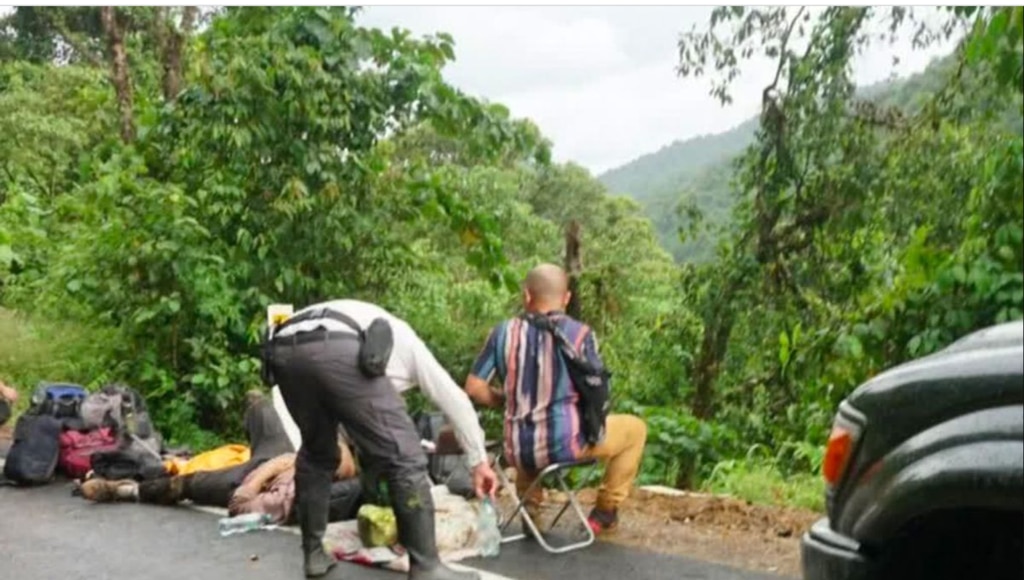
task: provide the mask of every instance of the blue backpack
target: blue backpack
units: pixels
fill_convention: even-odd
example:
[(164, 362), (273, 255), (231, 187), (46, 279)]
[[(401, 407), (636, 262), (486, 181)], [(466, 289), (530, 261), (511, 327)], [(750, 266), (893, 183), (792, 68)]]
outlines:
[(87, 395), (86, 389), (80, 385), (65, 383), (40, 383), (34, 392), (31, 401), (31, 413), (37, 415), (46, 415), (62, 420), (77, 419), (79, 416), (81, 404)]

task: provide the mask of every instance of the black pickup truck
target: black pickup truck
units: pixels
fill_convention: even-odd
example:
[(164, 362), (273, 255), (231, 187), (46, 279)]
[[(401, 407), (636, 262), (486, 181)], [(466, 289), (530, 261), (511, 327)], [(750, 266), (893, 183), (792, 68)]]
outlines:
[(985, 580), (1024, 579), (1024, 326), (1024, 320), (989, 327), (961, 339), (941, 351), (888, 370), (860, 386), (840, 404), (827, 447), (823, 467), (826, 484), (827, 517), (817, 522), (802, 539), (803, 580), (972, 579)]

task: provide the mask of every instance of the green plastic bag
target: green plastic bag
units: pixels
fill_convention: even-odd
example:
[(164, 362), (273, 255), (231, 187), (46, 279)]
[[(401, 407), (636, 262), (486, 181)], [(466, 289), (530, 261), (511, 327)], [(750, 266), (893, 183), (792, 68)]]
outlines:
[(390, 547), (398, 543), (397, 525), (394, 513), (390, 507), (386, 507), (364, 504), (358, 511), (357, 518), (359, 535), (364, 547)]

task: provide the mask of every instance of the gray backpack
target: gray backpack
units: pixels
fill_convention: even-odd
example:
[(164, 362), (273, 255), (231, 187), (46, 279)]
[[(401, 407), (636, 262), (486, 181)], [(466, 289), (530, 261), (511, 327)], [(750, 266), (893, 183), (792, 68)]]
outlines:
[(79, 412), (85, 429), (90, 430), (106, 426), (115, 429), (123, 439), (122, 445), (128, 448), (136, 448), (159, 458), (163, 446), (161, 437), (152, 424), (144, 400), (139, 393), (130, 387), (119, 385), (108, 385), (99, 391), (89, 394), (81, 404)]
[(103, 390), (89, 394), (80, 405), (80, 416), (86, 430), (93, 430), (104, 426), (117, 427), (123, 425), (121, 412), (122, 406), (122, 394), (108, 387)]

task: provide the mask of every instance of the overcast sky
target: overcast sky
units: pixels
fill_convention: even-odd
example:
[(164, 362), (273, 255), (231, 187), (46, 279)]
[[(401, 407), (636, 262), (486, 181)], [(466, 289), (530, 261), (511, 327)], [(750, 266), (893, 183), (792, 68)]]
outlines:
[[(399, 26), (418, 34), (446, 32), (455, 37), (457, 61), (447, 68), (446, 79), (465, 91), (509, 106), (515, 116), (530, 117), (554, 143), (555, 158), (560, 161), (574, 160), (597, 174), (680, 139), (727, 130), (759, 112), (760, 92), (774, 71), (764, 65), (747, 67), (733, 94), (735, 103), (724, 109), (708, 94), (708, 79), (681, 79), (675, 74), (677, 38), (694, 24), (706, 25), (712, 7), (481, 7), (367, 6), (359, 19), (365, 25), (387, 28)], [(901, 76), (923, 69), (933, 57), (951, 51), (952, 43), (922, 51), (911, 51), (908, 39), (889, 47), (878, 44), (856, 62), (857, 84), (869, 84), (896, 74)], [(901, 63), (894, 68), (891, 55), (899, 55)]]

